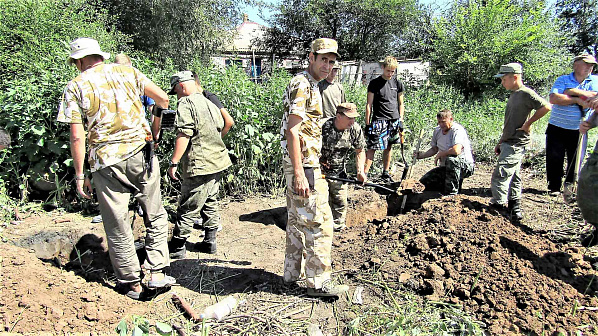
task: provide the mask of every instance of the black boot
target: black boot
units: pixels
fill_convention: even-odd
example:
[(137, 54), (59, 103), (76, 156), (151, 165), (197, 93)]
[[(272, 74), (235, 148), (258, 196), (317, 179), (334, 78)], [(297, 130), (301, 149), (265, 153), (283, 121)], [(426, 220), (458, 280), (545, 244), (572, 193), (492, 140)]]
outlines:
[(217, 250), (216, 237), (217, 232), (218, 228), (217, 227), (213, 228), (206, 228), (205, 231), (204, 241), (200, 242), (195, 245), (196, 250), (203, 253), (211, 254), (215, 254)]
[(508, 203), (508, 207), (510, 215), (510, 220), (513, 221), (517, 221), (515, 222), (521, 221), (524, 217), (523, 212), (521, 208), (521, 201), (522, 200), (519, 199), (515, 200), (509, 200)]
[(186, 255), (186, 249), (185, 245), (186, 241), (186, 238), (174, 237), (171, 240), (168, 244), (169, 254), (170, 259), (184, 259)]

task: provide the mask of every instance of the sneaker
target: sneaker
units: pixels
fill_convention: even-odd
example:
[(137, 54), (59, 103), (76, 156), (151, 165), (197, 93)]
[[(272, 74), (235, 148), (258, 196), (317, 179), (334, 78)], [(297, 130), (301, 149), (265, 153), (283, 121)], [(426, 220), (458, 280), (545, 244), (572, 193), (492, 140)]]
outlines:
[(386, 183), (393, 183), (395, 182), (392, 178), (388, 172), (383, 172), (380, 176), (380, 180)]
[(344, 293), (348, 292), (350, 286), (344, 285), (333, 285), (331, 281), (326, 281), (321, 289), (309, 288), (307, 290), (307, 295), (313, 297), (338, 297)]
[(564, 202), (568, 204), (574, 203), (576, 201), (575, 186), (573, 183), (565, 183), (564, 186), (563, 190), (563, 194)]
[(147, 287), (151, 289), (169, 287), (175, 284), (176, 284), (176, 279), (173, 277), (165, 274), (161, 280), (149, 280)]

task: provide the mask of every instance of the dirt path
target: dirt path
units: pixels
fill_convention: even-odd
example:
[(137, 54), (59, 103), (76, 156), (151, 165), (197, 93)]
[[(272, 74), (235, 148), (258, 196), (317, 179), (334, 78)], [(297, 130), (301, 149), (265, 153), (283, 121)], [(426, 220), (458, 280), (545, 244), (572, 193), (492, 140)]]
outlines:
[[(598, 334), (596, 313), (583, 308), (597, 307), (595, 274), (590, 263), (598, 251), (582, 248), (577, 241), (587, 228), (579, 226), (580, 218), (573, 208), (546, 194), (544, 181), (524, 171), (526, 222), (518, 226), (512, 224), (502, 215), (487, 208), (489, 185), (491, 168), (482, 166), (464, 185), (464, 194), (454, 198), (428, 201), (423, 208), (402, 216), (386, 217), (386, 200), (368, 190), (351, 191), (348, 229), (335, 237), (333, 256), (335, 276), (353, 287), (364, 286), (363, 305), (352, 304), (350, 296), (334, 301), (313, 300), (305, 297), (303, 288), (283, 285), (280, 277), (284, 256), (286, 211), (284, 198), (254, 197), (241, 201), (224, 201), (222, 209), (224, 229), (219, 235), (218, 253), (213, 256), (190, 251), (185, 260), (173, 261), (170, 272), (181, 283), (170, 292), (159, 294), (150, 302), (136, 302), (120, 295), (111, 289), (113, 283), (102, 237), (102, 224), (90, 224), (90, 218), (58, 211), (32, 215), (16, 225), (8, 225), (1, 234), (5, 241), (0, 246), (0, 320), (3, 324), (3, 330), (35, 335), (69, 333), (103, 334), (113, 332), (121, 320), (135, 315), (180, 326), (190, 331), (194, 327), (169, 300), (173, 291), (187, 299), (199, 311), (222, 296), (232, 294), (245, 302), (231, 319), (212, 325), (211, 334), (257, 334), (262, 335), (305, 334), (310, 323), (318, 325), (325, 335), (345, 334), (349, 323), (362, 312), (390, 301), (388, 293), (408, 290), (420, 302), (437, 302), (459, 307), (484, 324), (490, 335), (514, 334), (549, 335), (560, 329), (571, 335), (578, 331), (585, 335)], [(430, 166), (420, 165), (413, 176), (420, 176)], [(73, 250), (73, 242), (78, 242), (79, 256)], [(195, 242), (202, 238), (194, 235), (190, 241)], [(53, 260), (45, 263), (36, 257)]]

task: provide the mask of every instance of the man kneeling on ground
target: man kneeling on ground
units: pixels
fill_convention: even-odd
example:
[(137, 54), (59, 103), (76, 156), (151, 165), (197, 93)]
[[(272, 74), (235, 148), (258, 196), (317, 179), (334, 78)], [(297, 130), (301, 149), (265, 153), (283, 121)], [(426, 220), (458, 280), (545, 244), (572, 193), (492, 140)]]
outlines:
[[(357, 179), (361, 182), (365, 182), (367, 178), (364, 171), (365, 161), (365, 139), (361, 127), (355, 122), (355, 118), (359, 116), (356, 105), (352, 103), (343, 103), (337, 106), (335, 117), (327, 120), (322, 127), (322, 155), (320, 158), (320, 163), (324, 174), (328, 176), (346, 176), (345, 167), (345, 162), (348, 152), (354, 148), (356, 153), (356, 161)], [(334, 223), (334, 231), (340, 231), (346, 226), (345, 222), (347, 210), (347, 200), (348, 184), (339, 181), (327, 180), (329, 191), (329, 195), (328, 199), (332, 212)]]
[(460, 190), (464, 178), (470, 177), (474, 171), (474, 161), (471, 149), (470, 141), (464, 127), (454, 121), (451, 110), (445, 109), (437, 113), (437, 118), (438, 126), (434, 130), (431, 142), (431, 148), (425, 152), (414, 151), (414, 156), (418, 159), (428, 158), (435, 155), (435, 164), (439, 166), (426, 173), (420, 180), (427, 191), (439, 191), (445, 195), (456, 195)]

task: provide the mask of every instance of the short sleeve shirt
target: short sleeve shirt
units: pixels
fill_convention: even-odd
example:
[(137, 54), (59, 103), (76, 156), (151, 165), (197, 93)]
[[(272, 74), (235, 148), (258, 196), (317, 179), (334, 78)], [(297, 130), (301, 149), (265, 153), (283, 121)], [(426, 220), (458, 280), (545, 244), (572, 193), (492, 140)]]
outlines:
[[(549, 120), (550, 124), (566, 129), (573, 130), (578, 130), (582, 115), (586, 116), (588, 109), (582, 111), (582, 110), (578, 104), (563, 105), (553, 104)], [(553, 86), (550, 93), (564, 94), (564, 91), (568, 89), (578, 89), (588, 91), (598, 92), (598, 76), (594, 75), (590, 75), (580, 83), (575, 78), (574, 73), (570, 73), (570, 74), (558, 77)]]
[(140, 98), (150, 81), (147, 77), (133, 67), (114, 64), (100, 64), (81, 73), (67, 84), (60, 103), (57, 120), (61, 122), (74, 124), (85, 123), (89, 145), (89, 164), (92, 172), (115, 164), (125, 160), (133, 155), (145, 145), (146, 139), (151, 139), (151, 131)]
[(525, 86), (524, 86), (512, 93), (507, 102), (505, 113), (504, 124), (502, 135), (500, 141), (513, 145), (525, 146), (529, 144), (530, 140), (530, 135), (524, 131), (518, 130), (529, 118), (533, 110), (537, 110), (544, 106), (548, 106), (549, 104), (545, 99), (541, 97), (533, 90)]
[(213, 93), (209, 91), (205, 90), (203, 90), (203, 94), (205, 98), (206, 98), (210, 101), (220, 109), (224, 108), (224, 106), (220, 101), (218, 97)]
[(290, 115), (296, 115), (302, 119), (299, 131), (300, 148), (302, 156), (302, 163), (304, 167), (319, 167), (319, 162), (321, 147), (321, 130), (323, 113), (322, 110), (322, 99), (318, 87), (318, 83), (306, 70), (292, 78), (283, 95), (283, 116), (281, 126), (281, 145), (283, 152), (283, 158), (286, 162), (291, 163), (287, 145), (286, 133), (285, 132), (288, 128), (288, 120)]
[[(362, 129), (357, 123), (354, 123), (351, 128), (341, 131), (337, 130), (334, 124), (336, 119), (337, 118), (331, 118), (326, 121), (322, 128), (322, 155), (319, 162), (325, 163), (322, 168), (325, 173), (338, 173), (344, 170), (346, 158), (351, 150), (356, 149), (363, 149), (366, 145)], [(325, 168), (326, 165), (330, 168)]]
[(325, 79), (320, 81), (318, 85), (322, 99), (322, 106), (323, 110), (324, 118), (333, 118), (336, 114), (336, 110), (338, 105), (342, 103), (346, 102), (344, 89), (341, 83), (336, 82), (330, 83)]
[[(445, 151), (458, 144), (462, 145), (463, 149), (460, 155), (466, 162), (474, 163), (474, 161), (471, 149), (471, 144), (466, 131), (463, 126), (455, 122), (453, 123), (447, 134), (443, 134), (442, 130), (439, 126), (434, 129), (432, 139), (430, 145), (433, 147), (438, 147), (439, 151)], [(441, 165), (444, 165), (445, 160), (441, 160)]]
[(399, 119), (400, 117), (399, 110), (398, 95), (404, 91), (404, 87), (401, 81), (394, 77), (389, 80), (384, 79), (381, 75), (370, 82), (368, 86), (368, 93), (373, 93), (374, 95), (373, 103), (372, 120), (384, 120)]

